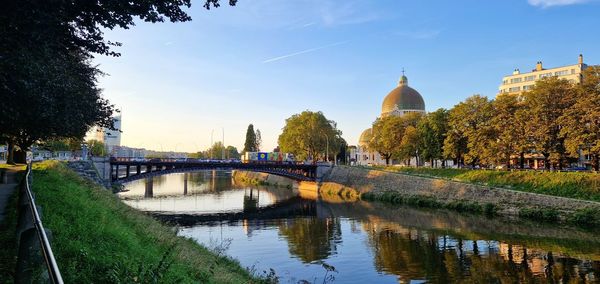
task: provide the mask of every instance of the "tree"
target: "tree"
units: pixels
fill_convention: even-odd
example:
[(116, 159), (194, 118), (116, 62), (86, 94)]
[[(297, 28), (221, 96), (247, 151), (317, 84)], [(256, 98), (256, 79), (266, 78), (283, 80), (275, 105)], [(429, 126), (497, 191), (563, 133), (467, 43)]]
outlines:
[(414, 157), (416, 162), (415, 166), (419, 167), (420, 159), (420, 154), (419, 152), (421, 148), (420, 141), (420, 137), (418, 131), (416, 127), (412, 125), (408, 125), (405, 129), (400, 143), (399, 151), (396, 155), (401, 159), (408, 159), (407, 165), (411, 166), (410, 165), (410, 159)]
[(507, 94), (501, 94), (492, 102), (494, 113), (491, 122), (495, 136), (492, 138), (491, 147), (494, 153), (493, 159), (496, 164), (505, 164), (510, 168), (511, 155), (520, 154), (521, 167), (523, 169), (524, 153), (530, 149), (530, 145), (528, 137), (529, 133), (526, 128), (527, 112), (520, 96)]
[(262, 140), (261, 133), (259, 129), (256, 129), (255, 134), (255, 145), (256, 151), (260, 151), (261, 146), (262, 144)]
[(100, 157), (105, 156), (106, 156), (107, 153), (106, 152), (105, 144), (100, 141), (96, 140), (88, 140), (87, 143), (89, 150), (92, 156)]
[(278, 139), (278, 143), (282, 151), (294, 154), (299, 160), (308, 159), (316, 160), (320, 158), (325, 159), (325, 151), (329, 150), (329, 156), (335, 156), (343, 140), (341, 137), (342, 132), (336, 128), (336, 122), (326, 118), (322, 112), (314, 112), (306, 110), (299, 114), (295, 114), (286, 120), (286, 123), (281, 134)]
[(372, 126), (372, 139), (369, 141), (368, 148), (379, 153), (380, 156), (386, 161), (386, 165), (389, 165), (391, 158), (400, 151), (400, 143), (404, 132), (403, 122), (400, 116), (387, 116), (376, 119)]
[(564, 137), (565, 148), (571, 156), (579, 157), (580, 151), (592, 156), (594, 170), (600, 170), (600, 66), (590, 66), (583, 71), (583, 82), (577, 87), (576, 98), (573, 104), (565, 110), (559, 120), (561, 126), (560, 133), (561, 137)]
[(257, 152), (258, 150), (257, 143), (257, 139), (253, 124), (250, 124), (247, 129), (245, 142), (244, 145), (243, 153), (248, 152)]
[(545, 160), (545, 167), (549, 170), (551, 162), (556, 163), (561, 170), (566, 152), (564, 137), (560, 134), (562, 126), (559, 119), (564, 113), (564, 111), (572, 107), (576, 100), (576, 89), (569, 81), (555, 77), (550, 77), (537, 81), (532, 91), (525, 93), (525, 103), (528, 110), (529, 117), (526, 119), (529, 131), (531, 131), (533, 149), (544, 156)]
[(402, 143), (406, 130), (409, 126), (415, 128), (422, 115), (415, 113), (410, 113), (403, 116), (387, 116), (379, 118), (374, 122), (372, 129), (372, 138), (368, 146), (371, 149), (378, 152), (386, 161), (386, 165), (389, 165), (391, 158), (395, 157), (400, 159), (415, 156), (412, 154), (416, 152), (418, 141), (412, 141), (415, 137), (416, 133), (410, 133), (411, 137), (407, 138), (405, 144)]
[(458, 157), (464, 154), (464, 161), (474, 166), (483, 162), (488, 162), (495, 155), (490, 150), (490, 139), (493, 129), (490, 123), (493, 112), (492, 104), (487, 98), (479, 95), (474, 95), (455, 106), (449, 112), (449, 119), (448, 123), (450, 131), (446, 139), (448, 140), (445, 146), (448, 149), (447, 154), (454, 154), (458, 153)]
[[(16, 144), (24, 151), (34, 142), (51, 138), (68, 137), (81, 138), (91, 125), (112, 128), (112, 105), (99, 96), (100, 91), (96, 86), (96, 76), (100, 74), (97, 68), (89, 64), (90, 53), (96, 53), (117, 56), (120, 54), (110, 50), (109, 46), (120, 46), (120, 44), (104, 40), (102, 28), (112, 29), (116, 27), (127, 28), (134, 25), (134, 16), (149, 22), (162, 22), (167, 18), (173, 22), (192, 20), (181, 8), (191, 6), (190, 0), (167, 1), (138, 0), (123, 2), (91, 1), (50, 1), (25, 0), (23, 1), (5, 1), (0, 11), (0, 99), (3, 103), (0, 113), (0, 131), (7, 139), (10, 151), (9, 162), (12, 162), (12, 154)], [(206, 9), (219, 6), (219, 0), (207, 0), (204, 5)], [(234, 5), (236, 1), (231, 0), (229, 4)]]
[(236, 147), (230, 145), (225, 148), (226, 158), (229, 159), (240, 159), (241, 157), (241, 156)]
[(448, 130), (448, 110), (441, 108), (428, 114), (420, 120), (417, 126), (417, 129), (419, 133), (420, 141), (419, 143), (422, 145), (422, 154), (423, 159), (430, 160), (432, 168), (434, 166), (434, 160), (442, 160), (442, 167), (445, 167), (444, 155), (443, 151), (444, 141), (446, 138)]

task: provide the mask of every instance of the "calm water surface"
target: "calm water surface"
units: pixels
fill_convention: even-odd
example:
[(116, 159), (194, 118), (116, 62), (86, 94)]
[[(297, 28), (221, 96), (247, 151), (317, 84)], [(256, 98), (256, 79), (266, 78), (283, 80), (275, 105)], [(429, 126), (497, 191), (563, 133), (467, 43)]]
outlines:
[(214, 249), (225, 249), (226, 254), (239, 260), (243, 266), (253, 268), (258, 274), (273, 268), (282, 283), (296, 283), (302, 280), (319, 283), (433, 283), (459, 282), (482, 283), (600, 283), (600, 232), (500, 218), (489, 218), (440, 210), (424, 210), (357, 201), (343, 201), (338, 198), (317, 197), (313, 194), (292, 189), (241, 185), (232, 180), (230, 171), (204, 171), (184, 174), (171, 174), (128, 183), (119, 195), (125, 203), (140, 210), (153, 212), (161, 219), (176, 220), (182, 228), (179, 233)]

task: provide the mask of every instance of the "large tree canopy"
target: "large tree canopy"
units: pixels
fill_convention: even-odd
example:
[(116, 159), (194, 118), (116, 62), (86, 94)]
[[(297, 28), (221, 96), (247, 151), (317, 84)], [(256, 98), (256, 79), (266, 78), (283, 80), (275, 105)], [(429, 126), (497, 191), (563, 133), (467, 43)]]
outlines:
[[(0, 11), (0, 83), (0, 99), (3, 103), (0, 109), (0, 136), (9, 143), (9, 162), (15, 143), (25, 150), (35, 141), (53, 138), (68, 137), (82, 137), (89, 128), (94, 125), (112, 127), (112, 116), (114, 109), (101, 95), (96, 80), (101, 73), (96, 67), (89, 64), (93, 53), (118, 56), (110, 47), (121, 45), (105, 39), (102, 30), (106, 28), (111, 29), (119, 27), (126, 29), (134, 25), (135, 18), (150, 22), (162, 22), (167, 19), (173, 22), (182, 22), (192, 20), (184, 10), (192, 5), (190, 0), (165, 0), (95, 1), (77, 0), (73, 1), (59, 0), (48, 1), (40, 0), (3, 1)], [(219, 6), (219, 0), (206, 0), (204, 5), (206, 9)], [(231, 0), (229, 4), (234, 5), (237, 1)]]
[[(341, 146), (345, 142), (341, 136), (341, 131), (337, 129), (336, 122), (326, 118), (322, 112), (304, 111), (287, 119), (282, 133), (277, 140), (283, 152), (293, 153), (299, 159), (311, 159), (315, 160), (320, 158), (325, 159), (336, 156)], [(324, 157), (328, 149), (329, 157)]]

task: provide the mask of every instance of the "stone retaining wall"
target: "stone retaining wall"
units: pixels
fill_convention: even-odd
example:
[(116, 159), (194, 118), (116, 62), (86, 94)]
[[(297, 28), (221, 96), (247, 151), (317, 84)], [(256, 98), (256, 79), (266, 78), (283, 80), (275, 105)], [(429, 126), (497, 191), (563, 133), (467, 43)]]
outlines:
[(425, 196), (432, 197), (442, 202), (447, 203), (454, 201), (465, 201), (476, 202), (481, 204), (490, 203), (497, 205), (504, 214), (518, 214), (519, 208), (528, 207), (536, 207), (553, 208), (561, 211), (570, 212), (585, 208), (600, 208), (600, 203), (545, 195), (470, 184), (448, 180), (413, 176), (404, 174), (350, 167), (338, 166), (333, 169), (323, 182), (328, 183), (330, 187), (338, 186), (342, 188), (349, 187), (361, 193), (369, 192), (378, 193), (393, 191), (405, 196)]

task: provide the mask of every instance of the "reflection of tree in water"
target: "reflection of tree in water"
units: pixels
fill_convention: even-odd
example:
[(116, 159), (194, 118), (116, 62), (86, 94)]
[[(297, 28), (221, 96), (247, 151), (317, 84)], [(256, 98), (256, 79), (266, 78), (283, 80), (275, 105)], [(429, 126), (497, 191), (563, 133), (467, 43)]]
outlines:
[(368, 228), (369, 242), (374, 251), (376, 268), (380, 271), (390, 272), (399, 276), (401, 282), (408, 282), (412, 279), (426, 279), (433, 283), (457, 282), (466, 283), (524, 283), (528, 282), (555, 283), (575, 283), (584, 282), (586, 278), (599, 279), (599, 262), (583, 261), (565, 257), (557, 258), (552, 256), (552, 253), (533, 252), (523, 247), (500, 243), (499, 251), (491, 243), (457, 240), (451, 240), (446, 236), (439, 237), (435, 233), (412, 230), (397, 231), (386, 229)]
[(331, 218), (326, 219), (312, 218), (298, 218), (296, 219), (283, 221), (279, 225), (279, 233), (287, 238), (290, 254), (300, 258), (303, 262), (307, 263), (328, 258), (332, 254), (337, 250), (336, 244), (341, 241), (341, 231), (339, 219)]

